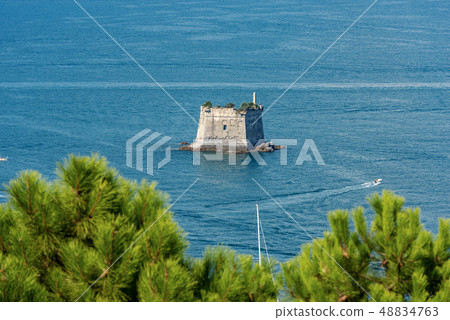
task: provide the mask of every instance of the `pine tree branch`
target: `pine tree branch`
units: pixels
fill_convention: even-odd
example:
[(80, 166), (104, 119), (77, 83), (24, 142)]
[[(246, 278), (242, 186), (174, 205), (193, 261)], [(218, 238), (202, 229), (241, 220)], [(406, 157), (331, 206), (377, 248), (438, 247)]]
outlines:
[(219, 257), (219, 261), (217, 266), (216, 267), (216, 272), (218, 272), (220, 270), (221, 266), (222, 263), (224, 259), (222, 255)]
[(168, 268), (166, 264), (165, 266), (164, 283), (164, 287), (166, 290), (165, 295), (166, 293), (166, 298), (164, 298), (164, 292), (163, 295), (163, 301), (168, 301), (169, 299), (169, 289), (167, 284), (168, 280)]
[(7, 249), (2, 237), (1, 236), (0, 234), (0, 244), (1, 250), (2, 252), (6, 252), (7, 250)]
[(47, 234), (48, 232), (48, 231), (46, 219), (45, 213), (43, 207), (44, 207), (42, 202), (40, 202), (40, 209), (43, 220), (44, 230)]
[(118, 281), (120, 281), (121, 277), (123, 276), (127, 269), (128, 268), (131, 257), (131, 256), (129, 253), (126, 261), (125, 266), (121, 273), (120, 273), (118, 277)]
[(63, 296), (59, 286), (58, 282), (57, 280), (55, 284), (56, 288), (56, 292), (59, 298), (61, 298)]
[(78, 255), (76, 252), (75, 256), (76, 260), (76, 264), (79, 272), (85, 282), (89, 282), (88, 281), (81, 268), (79, 264)]
[[(403, 259), (403, 255), (406, 249), (406, 244), (404, 244), (402, 248), (402, 250), (400, 254), (399, 261)], [(412, 246), (411, 245), (414, 240), (415, 239), (410, 238), (409, 243), (408, 241), (408, 246)]]
[(107, 263), (109, 267), (111, 265), (113, 257), (113, 251), (114, 241), (117, 234), (116, 229), (116, 225), (114, 220), (113, 225), (112, 236), (110, 250), (109, 258)]
[(148, 279), (149, 281), (149, 287), (154, 299), (156, 299), (157, 295), (157, 291), (154, 289), (153, 284), (151, 278), (151, 277), (150, 275)]
[(147, 238), (147, 253), (150, 258), (154, 261), (157, 262), (161, 251), (163, 238), (163, 234), (159, 232), (158, 245), (156, 249), (155, 255), (152, 255), (152, 254), (150, 250), (150, 237)]
[(93, 212), (94, 213), (99, 201), (100, 197), (102, 193), (102, 190), (101, 185), (98, 189), (98, 192), (96, 196), (96, 199), (93, 206), (90, 211), (88, 215), (90, 217), (92, 217)]
[(106, 288), (107, 280), (108, 282), (109, 277), (106, 277), (107, 273), (104, 273), (103, 276), (104, 280), (103, 281), (102, 292), (105, 292)]
[(150, 258), (151, 257), (150, 248), (150, 239), (148, 236), (146, 239), (146, 248), (147, 254)]
[(31, 199), (29, 183), (29, 177), (27, 174), (26, 181), (27, 196), (29, 211), (31, 215), (34, 215), (34, 211), (32, 206)]
[(145, 194), (144, 199), (143, 206), (142, 208), (140, 218), (142, 227), (145, 223), (145, 213), (147, 206), (147, 202), (149, 191), (147, 187), (145, 190)]
[(379, 279), (375, 277), (375, 278), (369, 276), (363, 275), (365, 274), (360, 274), (360, 278), (361, 277), (364, 279), (368, 280), (368, 281), (382, 284), (382, 283)]
[(75, 197), (73, 204), (76, 210), (76, 215), (77, 217), (76, 222), (79, 222), (81, 219), (81, 214), (79, 210), (79, 205), (78, 207), (77, 203), (80, 198), (80, 184), (79, 179), (78, 164), (75, 160), (74, 164), (76, 177), (76, 185), (75, 189), (72, 187), (71, 186), (72, 192), (76, 195), (76, 199)]
[(160, 231), (159, 236), (159, 240), (157, 250), (155, 254), (155, 255), (154, 259), (157, 260), (159, 259), (159, 256), (161, 251), (163, 239), (163, 235)]
[(225, 300), (228, 294), (230, 288), (232, 284), (233, 279), (234, 281), (234, 275), (235, 277), (237, 267), (235, 261), (233, 264), (233, 270), (231, 274), (231, 278), (226, 289), (224, 294), (221, 298), (222, 301), (227, 301)]
[(23, 246), (22, 240), (23, 239), (19, 238), (19, 246), (20, 244), (22, 254), (24, 258), (25, 264), (28, 268), (28, 263), (26, 254)]
[[(22, 209), (25, 214), (26, 212), (27, 214), (28, 210), (25, 206), (24, 207), (20, 201), (17, 201), (17, 203), (21, 209)], [(34, 218), (33, 216), (31, 217), (33, 221), (34, 221), (33, 217)]]
[(5, 275), (5, 266), (1, 266), (0, 272), (1, 278), (0, 277), (0, 282), (2, 286), (2, 290), (0, 291), (2, 294), (2, 299), (5, 303), (7, 300), (7, 294), (6, 290), (7, 288), (5, 282), (9, 281)]

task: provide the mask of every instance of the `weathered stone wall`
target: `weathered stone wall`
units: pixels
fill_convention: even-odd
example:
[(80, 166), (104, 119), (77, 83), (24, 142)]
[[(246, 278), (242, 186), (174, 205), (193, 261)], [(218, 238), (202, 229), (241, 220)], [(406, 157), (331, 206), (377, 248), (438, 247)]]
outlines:
[(250, 142), (252, 146), (256, 146), (260, 144), (264, 141), (264, 133), (262, 119), (261, 114), (262, 116), (262, 110), (257, 110), (249, 109), (245, 117), (246, 137)]
[[(229, 150), (239, 152), (246, 152), (254, 146), (261, 144), (264, 135), (262, 123), (262, 119), (258, 117), (262, 114), (262, 110), (256, 110), (250, 109), (242, 113), (233, 108), (212, 108), (202, 107), (196, 140), (192, 145), (192, 149), (204, 151), (214, 151), (221, 148), (225, 151)], [(250, 145), (247, 144), (247, 139), (250, 140)], [(255, 120), (256, 124), (252, 125)]]

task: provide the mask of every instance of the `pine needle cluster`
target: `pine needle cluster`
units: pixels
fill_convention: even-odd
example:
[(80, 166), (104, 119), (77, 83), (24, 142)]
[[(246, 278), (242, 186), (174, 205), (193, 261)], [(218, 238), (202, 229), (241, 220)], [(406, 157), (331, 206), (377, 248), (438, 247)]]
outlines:
[(237, 255), (232, 251), (221, 247), (207, 249), (204, 258), (192, 259), (185, 254), (188, 244), (183, 231), (173, 219), (168, 206), (168, 196), (157, 189), (156, 184), (143, 180), (140, 184), (124, 179), (99, 156), (88, 157), (72, 156), (62, 163), (58, 164), (56, 181), (49, 182), (36, 171), (26, 171), (21, 173), (5, 187), (9, 197), (8, 202), (0, 207), (0, 301), (265, 301), (276, 300), (278, 289), (272, 281), (268, 263), (261, 268), (253, 262), (250, 256)]
[(419, 219), (419, 209), (403, 209), (404, 199), (388, 191), (383, 191), (382, 195), (376, 194), (367, 199), (376, 214), (369, 229), (362, 207), (354, 209), (351, 214), (355, 231), (351, 231), (349, 225), (349, 211), (337, 210), (329, 213), (331, 232), (325, 232), (324, 237), (303, 246), (301, 254), (292, 260), (282, 264), (282, 271), (279, 280), (288, 299), (301, 301), (450, 301), (450, 219), (439, 219), (439, 233), (434, 238), (430, 232), (425, 230)]
[(143, 180), (140, 184), (124, 179), (98, 155), (89, 157), (71, 156), (57, 167), (57, 180), (48, 181), (35, 171), (22, 172), (4, 188), (8, 194), (8, 202), (0, 206), (0, 301), (275, 301), (279, 298), (297, 301), (450, 301), (450, 219), (440, 219), (438, 235), (434, 236), (424, 228), (420, 221), (419, 209), (403, 209), (404, 199), (387, 190), (368, 199), (374, 213), (370, 228), (361, 206), (350, 213), (345, 210), (330, 211), (329, 218), (331, 230), (324, 233), (324, 237), (304, 245), (298, 256), (282, 264), (275, 282), (272, 272), (277, 262), (263, 259), (260, 267), (251, 256), (242, 255), (222, 246), (206, 249), (202, 258), (191, 258), (186, 253), (188, 245), (185, 233), (173, 219), (168, 196), (157, 189), (156, 184)]

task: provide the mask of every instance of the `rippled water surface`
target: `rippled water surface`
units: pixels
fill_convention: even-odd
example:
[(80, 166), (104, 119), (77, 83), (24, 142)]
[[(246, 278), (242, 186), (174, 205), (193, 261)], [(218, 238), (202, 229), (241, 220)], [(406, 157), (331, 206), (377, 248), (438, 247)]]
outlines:
[[(94, 151), (102, 154), (126, 177), (132, 179), (153, 179), (175, 199), (196, 179), (201, 178), (172, 208), (176, 219), (188, 234), (191, 255), (200, 256), (206, 245), (225, 244), (245, 254), (257, 255), (255, 203), (259, 205), (269, 252), (281, 262), (293, 256), (309, 238), (254, 181), (258, 183), (296, 219), (312, 237), (319, 237), (328, 229), (327, 212), (336, 208), (350, 208), (361, 205), (368, 208), (365, 197), (384, 188), (394, 190), (406, 198), (406, 205), (422, 208), (422, 220), (426, 227), (436, 233), (438, 217), (449, 217), (450, 122), (449, 103), (449, 3), (445, 1), (378, 1), (263, 117), (266, 138), (271, 139), (298, 139), (298, 146), (289, 146), (287, 165), (280, 165), (280, 152), (261, 155), (268, 165), (259, 167), (253, 160), (247, 167), (240, 165), (246, 156), (238, 155), (237, 165), (229, 166), (227, 160), (193, 166), (193, 154), (174, 150), (171, 162), (150, 177), (125, 165), (125, 141), (146, 127), (172, 138), (169, 143), (176, 149), (179, 142), (195, 139), (197, 125), (72, 1), (27, 1), (1, 0), (0, 9), (0, 156), (9, 156), (9, 162), (0, 162), (0, 183), (6, 183), (21, 170), (34, 168), (53, 180), (56, 163), (71, 153), (89, 154)], [(250, 101), (254, 90), (259, 100), (267, 108), (370, 5), (372, 1), (278, 1), (274, 2), (144, 1), (91, 1), (79, 0), (80, 4), (197, 120), (202, 102), (209, 100), (220, 105)], [(313, 139), (326, 164), (322, 167), (311, 161), (296, 167), (295, 162), (305, 139)], [(384, 178), (379, 186), (363, 185), (377, 178)], [(7, 201), (2, 191), (0, 202)], [(155, 157), (164, 157), (161, 149)]]

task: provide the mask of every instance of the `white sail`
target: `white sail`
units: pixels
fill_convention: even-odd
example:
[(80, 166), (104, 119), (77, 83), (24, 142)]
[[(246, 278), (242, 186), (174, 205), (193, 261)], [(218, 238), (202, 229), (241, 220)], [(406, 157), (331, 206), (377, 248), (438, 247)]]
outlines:
[(258, 204), (256, 204), (257, 217), (257, 221), (258, 239), (258, 256), (259, 264), (261, 267), (261, 253), (260, 236), (260, 226), (259, 211)]

